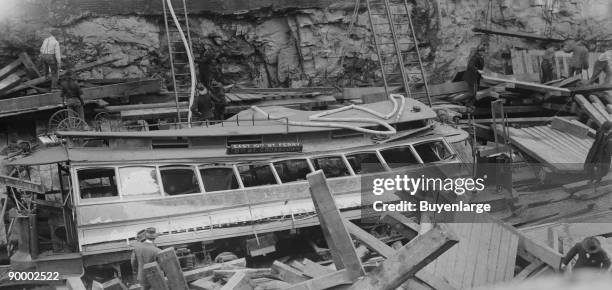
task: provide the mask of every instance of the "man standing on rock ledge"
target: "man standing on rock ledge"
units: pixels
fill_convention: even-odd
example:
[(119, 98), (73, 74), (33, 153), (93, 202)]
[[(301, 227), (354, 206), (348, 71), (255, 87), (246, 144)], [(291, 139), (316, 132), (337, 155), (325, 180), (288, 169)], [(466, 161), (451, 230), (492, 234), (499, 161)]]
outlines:
[(59, 70), (61, 66), (61, 58), (60, 47), (59, 43), (54, 36), (60, 33), (55, 29), (48, 33), (48, 37), (44, 40), (42, 45), (40, 49), (40, 57), (42, 61), (46, 77), (48, 78), (50, 72), (51, 73), (52, 79), (52, 89), (56, 89), (58, 82)]

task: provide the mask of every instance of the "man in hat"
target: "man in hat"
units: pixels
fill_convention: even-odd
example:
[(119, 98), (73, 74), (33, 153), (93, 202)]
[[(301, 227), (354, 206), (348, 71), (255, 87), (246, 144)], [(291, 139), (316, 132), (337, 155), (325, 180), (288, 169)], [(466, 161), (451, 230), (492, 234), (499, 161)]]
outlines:
[(215, 120), (224, 120), (225, 110), (227, 103), (227, 101), (225, 97), (225, 93), (224, 89), (223, 84), (218, 82), (212, 82), (212, 99), (214, 106), (214, 116)]
[(154, 241), (158, 235), (155, 228), (151, 227), (141, 231), (137, 235), (137, 240), (139, 241), (134, 244), (134, 249), (132, 254), (131, 259), (132, 270), (136, 272), (137, 278), (138, 281), (144, 290), (151, 289), (151, 284), (150, 286), (144, 276), (143, 270), (145, 264), (150, 263), (156, 261), (156, 256), (162, 250), (155, 246)]
[(79, 117), (84, 120), (84, 102), (81, 96), (83, 92), (82, 90), (76, 81), (72, 72), (69, 69), (62, 78), (60, 85), (62, 92), (63, 104), (74, 111), (78, 113)]
[(609, 257), (601, 247), (601, 245), (598, 239), (594, 237), (587, 237), (581, 242), (572, 247), (562, 261), (562, 265), (566, 265), (578, 254), (578, 258), (573, 268), (576, 269), (585, 268), (596, 269), (600, 269), (604, 270), (609, 268), (611, 264)]
[(553, 80), (554, 78), (554, 58), (555, 50), (553, 46), (548, 46), (543, 55), (541, 65), (540, 63), (541, 71), (541, 83), (546, 83)]
[(195, 97), (191, 110), (194, 114), (194, 115), (198, 116), (200, 120), (212, 120), (214, 117), (214, 111), (213, 113), (214, 106), (210, 92), (207, 89), (202, 83), (198, 83), (196, 87), (197, 91)]
[(40, 57), (44, 67), (45, 75), (48, 79), (50, 73), (52, 77), (52, 89), (58, 88), (57, 87), (59, 72), (61, 65), (61, 58), (60, 47), (59, 43), (54, 36), (59, 34), (59, 31), (54, 29), (48, 33), (47, 37), (40, 48)]

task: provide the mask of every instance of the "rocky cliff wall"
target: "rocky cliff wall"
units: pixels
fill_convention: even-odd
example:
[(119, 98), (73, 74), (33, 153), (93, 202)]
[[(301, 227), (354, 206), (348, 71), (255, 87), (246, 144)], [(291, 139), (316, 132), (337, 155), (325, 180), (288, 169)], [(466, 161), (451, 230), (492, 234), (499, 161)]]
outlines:
[[(285, 7), (278, 9), (257, 8), (251, 11), (247, 8), (238, 14), (215, 13), (202, 11), (190, 18), (194, 50), (197, 58), (213, 57), (220, 61), (225, 80), (263, 87), (321, 85), (351, 86), (376, 84), (381, 79), (376, 70), (378, 64), (366, 11), (363, 3), (350, 34), (348, 33), (354, 5), (354, 1), (314, 1), (313, 8)], [(540, 49), (541, 43), (514, 38), (494, 36), (488, 38), (470, 31), (474, 26), (489, 24), (495, 28), (582, 39), (594, 50), (602, 50), (611, 47), (606, 40), (612, 39), (612, 2), (604, 0), (591, 0), (493, 1), (492, 9), (487, 8), (488, 0), (408, 0), (414, 8), (412, 14), (430, 82), (438, 83), (449, 79), (454, 73), (463, 69), (470, 50), (487, 38), (491, 47), (488, 53), (489, 68), (500, 73), (510, 73), (508, 54), (510, 48)], [(42, 32), (53, 26), (61, 31), (59, 38), (68, 64), (73, 65), (89, 62), (107, 55), (120, 56), (120, 60), (109, 65), (81, 73), (81, 78), (123, 78), (162, 75), (167, 77), (168, 67), (167, 49), (162, 15), (152, 15), (150, 5), (146, 7), (148, 14), (136, 13), (110, 15), (94, 11), (74, 10), (79, 1), (50, 1), (65, 4), (55, 6), (41, 0), (47, 5), (36, 10), (47, 17), (21, 15), (0, 24), (1, 33), (0, 62), (7, 63), (22, 50), (35, 55), (42, 40)], [(532, 6), (533, 2), (554, 3), (550, 14), (547, 6)], [(552, 29), (547, 31), (547, 22)]]

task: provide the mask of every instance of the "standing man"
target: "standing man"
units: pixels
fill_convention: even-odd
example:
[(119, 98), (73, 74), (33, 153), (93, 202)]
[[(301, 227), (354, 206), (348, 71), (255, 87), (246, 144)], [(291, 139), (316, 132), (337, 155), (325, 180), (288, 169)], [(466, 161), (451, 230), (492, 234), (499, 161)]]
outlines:
[(605, 76), (604, 83), (607, 84), (612, 84), (612, 50), (608, 50), (600, 55), (594, 65), (593, 74), (591, 78), (588, 83), (591, 84), (596, 83), (599, 79), (599, 75), (604, 72)]
[(541, 83), (546, 83), (553, 80), (554, 78), (554, 56), (555, 50), (553, 46), (550, 46), (545, 50), (542, 61), (540, 65), (541, 69)]
[(472, 97), (468, 103), (470, 106), (475, 101), (477, 92), (478, 92), (481, 76), (479, 70), (483, 69), (485, 64), (484, 55), (488, 45), (485, 43), (483, 43), (478, 46), (476, 50), (469, 59), (466, 70), (463, 76), (463, 80), (468, 84)]
[(588, 61), (588, 56), (589, 52), (587, 48), (583, 44), (579, 43), (572, 39), (567, 40), (563, 48), (566, 53), (572, 53), (572, 56), (570, 60), (569, 77), (574, 76), (578, 74), (585, 78), (583, 74), (583, 70), (587, 70), (589, 66)]
[(82, 98), (82, 90), (74, 78), (72, 71), (67, 71), (63, 77), (60, 83), (62, 94), (63, 104), (77, 113), (81, 119), (85, 120), (84, 113), (84, 102)]
[(141, 231), (137, 234), (137, 238), (138, 242), (135, 243), (131, 259), (132, 270), (137, 274), (137, 279), (141, 286), (143, 290), (147, 290), (151, 288), (144, 276), (143, 270), (145, 264), (150, 263), (156, 261), (156, 256), (162, 250), (155, 246), (154, 241), (158, 235), (155, 228), (151, 227)]
[(224, 120), (225, 110), (227, 103), (224, 90), (223, 84), (219, 83), (220, 82), (212, 81), (212, 100), (214, 104), (214, 116), (215, 120)]
[(578, 243), (572, 247), (562, 261), (562, 265), (566, 265), (578, 254), (578, 258), (573, 268), (574, 269), (582, 269), (586, 268), (593, 269), (606, 270), (610, 267), (611, 263), (609, 258), (605, 251), (601, 247), (601, 245), (598, 239), (594, 237), (587, 237), (582, 242)]
[(59, 34), (57, 29), (56, 31), (55, 29), (48, 33), (48, 37), (44, 40), (42, 45), (40, 49), (40, 57), (43, 63), (43, 67), (45, 71), (45, 75), (48, 79), (50, 72), (52, 79), (52, 89), (56, 89), (57, 87), (59, 72), (61, 65), (61, 58), (60, 47), (59, 43), (54, 36)]
[(211, 96), (211, 94), (202, 83), (198, 83), (196, 88), (198, 89), (196, 93), (194, 102), (191, 109), (194, 114), (199, 117), (200, 120), (204, 120), (206, 121), (214, 119), (214, 111), (213, 113), (214, 105)]

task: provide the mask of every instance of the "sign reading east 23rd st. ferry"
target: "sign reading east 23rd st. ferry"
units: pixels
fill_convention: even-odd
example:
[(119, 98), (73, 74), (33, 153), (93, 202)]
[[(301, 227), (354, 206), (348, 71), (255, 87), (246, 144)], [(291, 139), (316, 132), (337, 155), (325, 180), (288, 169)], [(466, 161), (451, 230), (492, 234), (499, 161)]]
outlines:
[(269, 153), (292, 152), (301, 152), (303, 147), (301, 143), (266, 143), (262, 144), (234, 144), (230, 145), (227, 149), (227, 154), (241, 154), (264, 153)]

